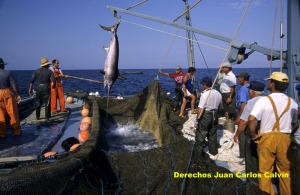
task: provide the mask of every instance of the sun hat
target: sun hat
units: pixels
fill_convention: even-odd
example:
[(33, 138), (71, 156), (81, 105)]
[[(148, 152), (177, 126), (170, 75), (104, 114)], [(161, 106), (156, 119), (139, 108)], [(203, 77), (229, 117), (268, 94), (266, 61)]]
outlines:
[(44, 66), (52, 64), (48, 61), (48, 59), (47, 58), (43, 58), (40, 60), (41, 62), (40, 66)]
[(202, 78), (201, 84), (205, 83), (206, 84), (211, 84), (212, 83), (212, 79), (210, 77), (206, 76)]
[(257, 81), (251, 81), (249, 82), (250, 86), (249, 84), (248, 88), (253, 90), (256, 91), (264, 91), (265, 86), (266, 85), (262, 83)]
[(176, 66), (175, 69), (177, 70), (181, 70), (181, 67), (180, 66)]
[(0, 60), (0, 65), (7, 65), (7, 63), (4, 63), (3, 59), (1, 57)]
[(285, 73), (279, 72), (273, 72), (270, 77), (265, 79), (266, 80), (271, 80), (269, 79), (275, 80), (281, 82), (288, 82), (288, 77)]
[(225, 62), (220, 66), (223, 67), (232, 67), (232, 66), (229, 62)]

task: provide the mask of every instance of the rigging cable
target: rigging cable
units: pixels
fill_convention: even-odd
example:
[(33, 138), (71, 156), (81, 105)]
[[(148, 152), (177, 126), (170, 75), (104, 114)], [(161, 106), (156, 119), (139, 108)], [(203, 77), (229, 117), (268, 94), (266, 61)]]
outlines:
[(174, 18), (174, 22), (175, 22), (181, 17), (191, 10), (193, 8), (199, 3), (203, 0), (200, 0), (197, 2), (188, 9), (183, 13), (175, 19)]
[[(241, 26), (241, 25), (248, 10), (252, 1), (253, 0), (249, 0), (249, 2), (247, 6), (245, 11), (244, 12), (239, 24), (235, 33), (230, 43), (222, 61), (222, 63), (224, 63), (226, 58), (227, 57), (233, 42), (234, 42), (235, 39)], [(218, 70), (217, 74), (212, 85), (211, 89), (213, 88), (215, 84), (221, 69), (221, 65)], [(210, 96), (212, 90), (209, 90), (209, 93), (207, 98), (205, 99), (204, 106), (205, 107)], [(204, 109), (202, 109), (201, 112), (198, 117), (201, 117), (202, 114)]]
[(126, 10), (128, 10), (137, 6), (149, 0), (144, 0), (142, 1), (137, 3), (127, 8)]
[(272, 45), (271, 49), (270, 64), (270, 71), (269, 75), (271, 75), (272, 71), (273, 54), (274, 50), (274, 42), (275, 36), (276, 22), (277, 12), (278, 4), (278, 0), (276, 0), (276, 3), (274, 17), (273, 29), (272, 38)]
[(281, 15), (280, 30), (280, 72), (282, 72), (283, 64), (282, 55), (283, 57), (283, 40), (284, 34), (283, 30), (284, 32), (283, 20), (284, 4), (284, 0), (281, 0)]
[(197, 41), (197, 39), (195, 33), (193, 33), (193, 35), (197, 43), (197, 44), (198, 47), (200, 52), (205, 64), (207, 69), (210, 76), (211, 78), (212, 76), (212, 75), (208, 67), (208, 65), (203, 53), (201, 48), (198, 42)]
[(150, 27), (136, 23), (132, 22), (122, 19), (119, 20), (123, 20), (121, 21), (125, 22), (135, 25), (148, 29), (152, 30), (166, 34), (178, 37), (183, 39), (190, 40), (194, 42), (196, 42), (204, 45), (208, 45), (208, 46), (216, 48), (222, 50), (226, 51), (228, 49), (224, 48), (218, 46), (203, 42), (194, 40), (195, 39), (189, 39), (183, 36), (178, 35), (164, 31)]

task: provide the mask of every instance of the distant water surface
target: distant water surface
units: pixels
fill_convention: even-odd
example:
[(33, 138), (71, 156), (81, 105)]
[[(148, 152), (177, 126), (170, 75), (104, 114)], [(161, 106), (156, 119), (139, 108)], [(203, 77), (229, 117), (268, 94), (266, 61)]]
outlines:
[[(156, 69), (132, 69), (128, 70), (120, 70), (120, 72), (124, 71), (131, 72), (143, 72), (143, 74), (128, 74), (124, 75), (128, 80), (117, 80), (114, 84), (110, 93), (111, 96), (115, 96), (119, 94), (126, 96), (131, 96), (137, 93), (150, 84), (157, 76), (158, 70)], [(85, 93), (94, 92), (98, 92), (102, 96), (107, 96), (107, 88), (104, 89), (103, 83), (102, 84), (70, 78), (63, 79), (64, 91), (80, 91)], [(19, 89), (23, 97), (28, 96), (28, 92), (29, 84), (33, 71), (34, 70), (23, 70), (21, 71), (12, 71), (16, 80), (17, 80)], [(236, 76), (241, 72), (247, 72), (251, 75), (249, 80), (257, 80), (266, 83), (265, 78), (268, 78), (270, 72), (269, 68), (233, 68), (233, 72)], [(103, 81), (103, 75), (99, 73), (99, 70), (63, 70), (64, 74), (78, 77), (101, 81)], [(172, 79), (163, 75), (159, 75), (159, 82), (163, 88), (167, 92), (171, 92), (171, 96), (173, 96), (174, 82)], [(197, 69), (196, 75), (196, 79), (198, 82), (195, 87), (201, 89), (200, 81), (203, 76), (208, 76), (211, 74), (214, 79), (218, 70), (216, 69), (210, 69), (209, 71), (206, 69)], [(164, 69), (161, 71), (166, 72), (173, 73), (175, 69)], [(188, 72), (185, 68), (183, 71)], [(279, 70), (273, 69), (273, 71), (278, 71)], [(237, 89), (240, 87), (238, 85)]]

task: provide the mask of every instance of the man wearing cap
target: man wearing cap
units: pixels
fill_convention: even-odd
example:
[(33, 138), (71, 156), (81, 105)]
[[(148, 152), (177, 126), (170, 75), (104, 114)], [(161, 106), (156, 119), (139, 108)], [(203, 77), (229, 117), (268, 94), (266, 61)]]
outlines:
[[(288, 77), (285, 73), (279, 72), (273, 72), (271, 76), (267, 78), (268, 82), (267, 88), (270, 92), (270, 95), (265, 97), (261, 97), (255, 104), (248, 119), (248, 124), (250, 137), (258, 142), (259, 171), (261, 177), (259, 180), (259, 188), (265, 193), (274, 194), (274, 189), (272, 185), (271, 177), (274, 170), (274, 165), (276, 165), (277, 171), (282, 176), (278, 177), (279, 181), (280, 194), (291, 194), (291, 165), (292, 163), (291, 138), (292, 129), (297, 121), (297, 103), (286, 95), (284, 93), (288, 86)], [(256, 125), (257, 121), (261, 121), (260, 132), (256, 134)]]
[[(243, 150), (244, 152), (246, 173), (257, 173), (258, 171), (258, 164), (257, 147), (255, 143), (253, 141), (248, 135), (248, 131), (247, 127), (248, 123), (248, 118), (252, 109), (257, 101), (258, 100), (264, 95), (264, 90), (265, 86), (263, 83), (256, 81), (251, 81), (248, 87), (248, 93), (251, 99), (247, 101), (247, 103), (240, 117), (240, 120), (236, 134), (234, 136), (234, 142), (239, 143), (243, 141), (244, 142), (243, 147), (240, 147), (240, 151)], [(254, 181), (258, 184), (258, 179), (256, 178), (252, 178), (248, 177), (247, 180), (250, 181)], [(244, 140), (240, 139), (240, 134), (244, 134), (242, 133), (245, 132), (246, 136)], [(256, 126), (259, 127), (259, 125)]]
[(160, 71), (158, 72), (163, 75), (168, 76), (174, 79), (176, 87), (175, 88), (175, 93), (176, 97), (175, 98), (175, 102), (174, 111), (179, 109), (182, 102), (183, 97), (182, 88), (183, 79), (185, 75), (185, 74), (182, 70), (180, 66), (176, 66), (175, 68), (176, 72), (174, 73), (168, 73)]
[(232, 65), (228, 62), (226, 62), (221, 65), (222, 70), (225, 74), (222, 80), (222, 82), (220, 86), (220, 90), (222, 95), (222, 99), (223, 107), (225, 113), (226, 119), (227, 122), (229, 118), (230, 119), (233, 120), (234, 118), (236, 107), (236, 102), (234, 97), (235, 95), (236, 78), (233, 72), (232, 71)]
[(198, 127), (196, 133), (196, 138), (195, 138), (197, 150), (202, 151), (206, 136), (208, 139), (208, 147), (210, 154), (215, 155), (218, 153), (217, 138), (218, 116), (218, 109), (220, 105), (222, 100), (222, 96), (221, 95), (217, 90), (213, 89), (211, 89), (212, 85), (212, 79), (209, 77), (203, 77), (202, 82), (201, 82), (203, 90), (204, 90), (200, 98), (197, 115), (198, 125)]
[[(16, 136), (22, 135), (21, 134), (21, 126), (20, 124), (18, 110), (17, 105), (21, 100), (20, 92), (19, 92), (16, 81), (10, 71), (4, 70), (6, 63), (5, 64), (2, 58), (0, 58), (0, 138), (5, 138), (6, 136), (6, 116), (8, 113), (10, 120), (10, 125), (12, 130), (12, 134)], [(15, 97), (15, 96), (11, 90), (11, 88), (17, 93), (17, 97)]]
[(51, 82), (54, 88), (55, 86), (56, 81), (52, 71), (49, 68), (50, 63), (47, 58), (42, 58), (41, 61), (40, 68), (34, 71), (34, 72), (30, 81), (29, 92), (28, 90), (29, 95), (31, 95), (33, 84), (37, 79), (36, 96), (36, 101), (37, 105), (36, 112), (36, 119), (38, 120), (40, 119), (40, 115), (41, 107), (44, 103), (45, 107), (45, 115), (46, 121), (50, 121), (49, 120), (51, 114), (50, 109), (50, 94), (51, 90), (50, 88)]
[[(248, 100), (250, 99), (248, 91), (249, 84), (249, 80), (250, 76), (247, 72), (241, 72), (237, 77), (238, 82), (241, 86), (238, 91), (237, 97), (237, 101), (238, 113), (236, 119), (236, 124), (238, 125), (240, 121), (240, 117), (246, 105)], [(245, 156), (244, 150), (243, 149), (245, 146), (245, 136), (243, 132), (239, 137), (240, 140), (239, 145), (240, 151), (239, 149), (240, 154), (240, 158), (244, 158)]]

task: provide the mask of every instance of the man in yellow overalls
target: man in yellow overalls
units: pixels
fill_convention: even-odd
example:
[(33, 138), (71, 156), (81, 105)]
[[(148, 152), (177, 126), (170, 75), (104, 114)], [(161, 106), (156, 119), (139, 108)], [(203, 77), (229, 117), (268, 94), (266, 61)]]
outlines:
[[(0, 137), (5, 139), (6, 135), (6, 115), (8, 114), (13, 135), (17, 136), (21, 134), (21, 127), (19, 119), (18, 111), (17, 106), (17, 101), (18, 103), (21, 101), (21, 97), (16, 83), (14, 78), (10, 71), (4, 70), (4, 66), (8, 63), (4, 63), (4, 62), (2, 58), (0, 58)], [(11, 88), (13, 88), (16, 93), (17, 93), (17, 97), (12, 93)]]
[[(272, 182), (272, 178), (279, 178), (279, 184), (280, 194), (285, 195), (292, 194), (291, 189), (291, 164), (293, 163), (291, 145), (291, 135), (292, 130), (291, 127), (294, 126), (297, 121), (297, 103), (293, 100), (283, 93), (288, 87), (288, 77), (286, 74), (279, 72), (273, 72), (269, 79), (267, 77), (268, 83), (267, 89), (272, 93), (270, 95), (259, 99), (255, 104), (248, 119), (249, 123), (250, 137), (257, 141), (258, 145), (259, 171), (261, 177), (259, 181), (259, 188), (264, 192), (270, 194), (275, 194)], [(257, 136), (255, 130), (257, 121), (261, 121), (260, 130)], [(274, 167), (275, 165), (278, 173), (274, 174)]]

